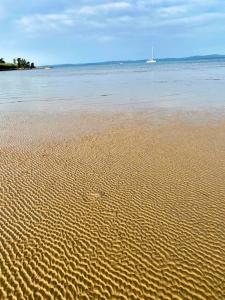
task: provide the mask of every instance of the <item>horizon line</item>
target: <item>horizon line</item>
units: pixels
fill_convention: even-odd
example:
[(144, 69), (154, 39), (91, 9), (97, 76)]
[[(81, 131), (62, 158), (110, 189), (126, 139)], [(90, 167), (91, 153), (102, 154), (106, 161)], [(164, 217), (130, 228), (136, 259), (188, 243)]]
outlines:
[[(116, 63), (124, 63), (141, 62), (145, 61), (149, 58), (144, 58), (146, 59), (137, 59), (119, 60), (100, 61), (95, 62), (71, 63), (64, 63), (46, 64), (40, 66), (67, 66), (72, 65), (76, 66), (83, 65), (105, 64)], [(196, 55), (181, 57), (173, 57), (155, 58), (155, 59), (159, 61), (174, 60), (186, 60), (196, 58), (201, 58), (205, 59), (209, 58), (213, 59), (214, 58), (225, 58), (225, 54), (207, 54), (205, 55)]]

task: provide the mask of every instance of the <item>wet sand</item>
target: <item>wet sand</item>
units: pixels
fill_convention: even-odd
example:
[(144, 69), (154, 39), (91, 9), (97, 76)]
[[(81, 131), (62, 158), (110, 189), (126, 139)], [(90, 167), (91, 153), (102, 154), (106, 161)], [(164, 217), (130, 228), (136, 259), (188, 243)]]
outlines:
[(150, 112), (104, 113), (70, 113), (50, 115), (40, 114), (34, 115), (12, 114), (1, 117), (0, 185), (0, 299), (135, 299), (225, 299), (225, 200), (225, 118), (205, 112), (196, 112), (170, 113)]

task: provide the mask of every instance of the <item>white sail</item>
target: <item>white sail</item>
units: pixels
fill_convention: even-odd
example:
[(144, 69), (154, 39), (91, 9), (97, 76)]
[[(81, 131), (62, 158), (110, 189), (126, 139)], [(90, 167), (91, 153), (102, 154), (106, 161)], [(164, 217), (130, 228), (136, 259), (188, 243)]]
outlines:
[(147, 63), (156, 63), (156, 60), (154, 58), (154, 49), (152, 46), (152, 55), (151, 59), (147, 60)]

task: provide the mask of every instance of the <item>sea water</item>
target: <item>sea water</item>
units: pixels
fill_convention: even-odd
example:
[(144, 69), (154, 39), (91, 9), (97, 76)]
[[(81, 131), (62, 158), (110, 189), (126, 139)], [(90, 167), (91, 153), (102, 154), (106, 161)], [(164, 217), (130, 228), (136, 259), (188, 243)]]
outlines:
[(109, 63), (55, 67), (49, 70), (41, 69), (26, 71), (18, 71), (0, 72), (0, 112), (11, 111), (27, 112), (52, 111), (58, 110), (62, 111), (75, 110), (79, 109), (84, 110), (94, 109), (95, 110), (114, 109), (121, 110), (129, 108), (137, 108), (144, 109), (153, 107), (155, 108), (178, 109), (207, 109), (224, 107), (225, 101), (225, 59), (216, 59), (202, 60), (195, 59), (187, 61), (159, 61), (154, 64), (147, 64), (143, 61), (139, 62)]

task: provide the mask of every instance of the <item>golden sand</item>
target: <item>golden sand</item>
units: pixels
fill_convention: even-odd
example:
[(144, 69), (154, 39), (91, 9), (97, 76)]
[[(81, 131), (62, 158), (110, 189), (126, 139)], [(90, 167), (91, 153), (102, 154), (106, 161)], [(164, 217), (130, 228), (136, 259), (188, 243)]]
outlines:
[(152, 113), (107, 115), (84, 114), (80, 117), (72, 114), (48, 117), (24, 117), (2, 118), (1, 134), (0, 173), (0, 299), (136, 299), (225, 299), (225, 122), (223, 118), (214, 121), (208, 114), (178, 115), (153, 117)]

